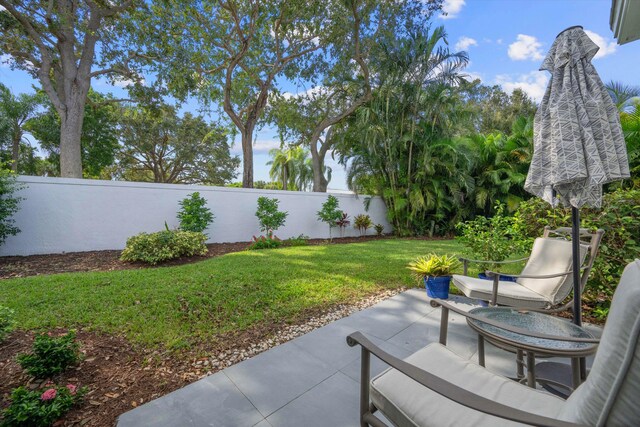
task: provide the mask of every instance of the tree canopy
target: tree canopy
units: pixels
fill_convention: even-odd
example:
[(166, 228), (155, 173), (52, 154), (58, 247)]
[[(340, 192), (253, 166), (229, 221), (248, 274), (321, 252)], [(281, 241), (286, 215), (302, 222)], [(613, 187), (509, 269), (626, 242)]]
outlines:
[(91, 0), (65, 1), (26, 0), (0, 0), (0, 31), (2, 35), (0, 42), (0, 54), (9, 55), (11, 67), (26, 71), (39, 81), (51, 104), (60, 118), (60, 140), (59, 147), (61, 176), (82, 178), (81, 135), (86, 102), (92, 79), (99, 77), (113, 78), (117, 76), (140, 79), (131, 66), (137, 55), (136, 50), (130, 50), (131, 45), (123, 45), (123, 29), (118, 23), (118, 19), (126, 12), (136, 6), (134, 0), (95, 1)]
[(190, 113), (185, 113), (182, 117), (178, 116), (174, 108), (166, 105), (159, 108), (137, 107), (124, 108), (120, 122), (120, 136), (122, 147), (118, 155), (119, 161), (112, 176), (129, 180), (174, 183), (223, 185), (235, 178), (239, 160), (236, 156), (231, 156), (227, 139), (228, 132), (223, 128), (209, 124), (200, 116), (194, 116)]

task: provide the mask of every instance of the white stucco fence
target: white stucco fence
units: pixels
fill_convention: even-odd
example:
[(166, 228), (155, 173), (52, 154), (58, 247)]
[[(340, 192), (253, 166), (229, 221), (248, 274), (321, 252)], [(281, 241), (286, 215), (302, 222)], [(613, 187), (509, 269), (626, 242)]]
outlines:
[[(327, 198), (327, 193), (316, 193), (185, 185), (127, 182), (20, 176), (17, 180), (26, 186), (19, 194), (24, 199), (20, 205), (20, 211), (13, 217), (21, 231), (17, 236), (10, 236), (0, 248), (0, 255), (25, 255), (115, 249), (123, 249), (128, 237), (141, 232), (152, 232), (164, 229), (165, 220), (171, 229), (178, 226), (176, 215), (179, 208), (178, 202), (196, 190), (204, 197), (215, 216), (215, 221), (206, 232), (210, 237), (209, 242), (236, 242), (249, 241), (253, 235), (260, 235), (259, 224), (255, 214), (258, 197), (265, 196), (279, 199), (280, 209), (289, 212), (285, 225), (275, 233), (279, 238), (287, 238), (304, 234), (312, 238), (329, 238), (328, 225), (317, 220), (316, 213)], [(340, 208), (352, 217), (363, 212), (370, 215), (374, 224), (382, 223), (386, 233), (392, 229), (386, 219), (386, 207), (380, 198), (373, 199), (367, 212), (364, 207), (365, 196), (360, 195), (333, 193), (339, 200)], [(351, 225), (346, 229), (345, 236), (360, 235)], [(332, 235), (339, 234), (335, 228)]]

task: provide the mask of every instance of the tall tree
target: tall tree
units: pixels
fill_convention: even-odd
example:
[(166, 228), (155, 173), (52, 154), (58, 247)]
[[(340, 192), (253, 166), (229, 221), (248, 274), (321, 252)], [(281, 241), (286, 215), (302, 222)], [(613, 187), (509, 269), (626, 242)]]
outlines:
[[(90, 178), (98, 178), (104, 169), (112, 165), (119, 147), (118, 140), (118, 127), (119, 110), (118, 106), (110, 101), (114, 99), (111, 95), (106, 95), (90, 90), (87, 97), (88, 102), (85, 106), (80, 142), (83, 176)], [(54, 175), (58, 175), (60, 170), (61, 152), (61, 120), (55, 108), (50, 103), (46, 103), (46, 111), (42, 114), (28, 122), (26, 128), (39, 142), (41, 150), (48, 154), (48, 162), (55, 167)]]
[(498, 85), (490, 86), (482, 85), (479, 79), (469, 83), (462, 83), (461, 89), (468, 108), (473, 112), (472, 119), (467, 128), (467, 133), (475, 133), (488, 134), (494, 132), (509, 134), (513, 123), (518, 117), (534, 117), (537, 107), (536, 103), (521, 89), (515, 89), (510, 96)]
[(28, 145), (28, 141), (24, 139), (25, 131), (25, 126), (29, 120), (35, 117), (38, 113), (38, 108), (44, 99), (38, 94), (20, 94), (16, 96), (12, 93), (8, 87), (0, 83), (0, 119), (3, 123), (3, 127), (0, 131), (5, 135), (6, 141), (10, 146), (11, 170), (16, 174), (19, 170), (20, 151), (21, 146)]
[(149, 55), (163, 59), (156, 63), (158, 75), (173, 94), (181, 98), (192, 94), (211, 105), (221, 103), (223, 111), (239, 132), (243, 151), (243, 187), (253, 187), (253, 140), (254, 132), (264, 113), (270, 93), (275, 89), (278, 77), (295, 75), (301, 61), (307, 60), (311, 54), (319, 50), (323, 31), (331, 26), (325, 13), (325, 2), (320, 0), (296, 0), (248, 1), (220, 0), (216, 2), (183, 0), (168, 0), (154, 4), (152, 13), (149, 17), (154, 30), (150, 35), (145, 27), (140, 29), (145, 33), (140, 36), (146, 43)]
[[(135, 56), (135, 52), (126, 52), (122, 45), (117, 22), (122, 13), (133, 7), (134, 0), (0, 0), (0, 4), (4, 9), (0, 11), (0, 54), (8, 54), (11, 59), (11, 66), (28, 72), (39, 81), (60, 118), (60, 174), (64, 177), (82, 178), (81, 147), (81, 134), (86, 102), (92, 79), (99, 76), (112, 77), (120, 74), (130, 78), (136, 76), (129, 67), (130, 62)], [(97, 51), (100, 57), (96, 61)]]
[(313, 191), (326, 192), (328, 181), (323, 172), (325, 157), (336, 143), (332, 128), (370, 100), (372, 95), (370, 67), (381, 53), (379, 47), (384, 39), (392, 40), (406, 32), (418, 31), (425, 27), (433, 13), (441, 8), (441, 1), (420, 2), (410, 1), (384, 2), (370, 0), (328, 1), (328, 6), (335, 30), (325, 38), (322, 54), (309, 63), (307, 69), (302, 70), (301, 77), (307, 78), (313, 87), (309, 90), (291, 96), (287, 94), (275, 97), (272, 101), (273, 111), (270, 118), (279, 128), (280, 132), (310, 150), (314, 174)]
[(186, 113), (180, 118), (172, 107), (164, 106), (160, 108), (131, 107), (125, 109), (122, 115), (120, 132), (122, 147), (119, 158), (117, 177), (133, 181), (145, 181), (169, 183), (224, 185), (235, 178), (239, 160), (236, 156), (231, 156), (227, 139), (227, 132), (223, 129), (207, 124), (202, 117)]
[(360, 186), (383, 196), (395, 229), (402, 234), (423, 233), (446, 229), (457, 215), (463, 215), (465, 207), (465, 196), (473, 191), (473, 181), (468, 172), (472, 156), (471, 149), (452, 138), (461, 102), (454, 88), (462, 82), (461, 72), (468, 60), (465, 52), (451, 52), (445, 44), (446, 34), (441, 26), (431, 32), (414, 34), (392, 41), (385, 47), (386, 57), (377, 70), (381, 84), (375, 89), (372, 101), (359, 109), (342, 132), (340, 150), (342, 163), (348, 166), (348, 183), (353, 190), (360, 190)]
[[(307, 191), (313, 183), (313, 172), (311, 160), (308, 150), (299, 146), (295, 146), (284, 149), (280, 148), (270, 150), (269, 154), (272, 159), (266, 164), (271, 166), (269, 173), (271, 179), (278, 182), (281, 182), (283, 190), (290, 190)], [(331, 169), (326, 167), (322, 174), (328, 174), (330, 180)]]

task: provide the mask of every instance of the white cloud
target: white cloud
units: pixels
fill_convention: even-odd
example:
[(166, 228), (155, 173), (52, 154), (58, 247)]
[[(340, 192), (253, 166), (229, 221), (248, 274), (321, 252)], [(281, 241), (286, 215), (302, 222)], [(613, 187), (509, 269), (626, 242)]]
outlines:
[(584, 30), (587, 35), (595, 44), (599, 46), (599, 51), (595, 54), (594, 60), (614, 53), (616, 50), (617, 45), (616, 45), (615, 41), (610, 41), (606, 38), (594, 32), (588, 30)]
[(0, 68), (9, 68), (9, 61), (11, 57), (7, 54), (2, 54), (4, 55), (0, 55)]
[(442, 10), (445, 14), (440, 15), (440, 19), (449, 19), (456, 18), (458, 13), (459, 13), (467, 1), (464, 0), (445, 0), (442, 6)]
[[(113, 82), (113, 86), (114, 86), (127, 89), (127, 87), (132, 86), (136, 83), (134, 80), (123, 78), (115, 78)], [(140, 82), (144, 85), (144, 79)]]
[(540, 71), (533, 71), (529, 73), (521, 75), (514, 79), (512, 76), (507, 74), (497, 75), (495, 81), (501, 86), (505, 92), (510, 93), (517, 88), (521, 89), (537, 102), (541, 101), (546, 89), (548, 83), (549, 77), (547, 73)]
[(502, 45), (503, 43), (503, 39), (497, 39), (496, 42), (498, 45)]
[(281, 94), (285, 99), (300, 98), (306, 98), (310, 97), (312, 98), (316, 96), (321, 95), (325, 90), (324, 86), (320, 85), (318, 86), (314, 86), (310, 88), (305, 90), (301, 90), (295, 93), (291, 92), (285, 92)]
[(471, 71), (464, 71), (463, 74), (467, 80), (471, 82), (477, 79), (482, 80), (483, 80), (482, 75), (483, 74)]
[(280, 146), (280, 142), (279, 140), (271, 139), (259, 139), (255, 140), (253, 145), (254, 151), (259, 152), (266, 152), (274, 148), (279, 148)]
[(462, 36), (454, 46), (455, 50), (460, 51), (465, 51), (469, 49), (469, 47), (478, 45), (478, 42), (474, 39), (466, 36)]
[(542, 50), (542, 44), (533, 36), (522, 34), (518, 34), (517, 39), (515, 42), (509, 45), (508, 52), (509, 57), (513, 60), (541, 60), (544, 58)]
[(5, 11), (3, 10), (7, 10), (2, 6), (0, 4), (0, 12)]

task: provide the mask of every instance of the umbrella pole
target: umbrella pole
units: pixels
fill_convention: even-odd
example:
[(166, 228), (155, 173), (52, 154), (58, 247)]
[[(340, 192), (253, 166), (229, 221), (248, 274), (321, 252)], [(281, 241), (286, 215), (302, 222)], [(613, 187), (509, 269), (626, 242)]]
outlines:
[[(580, 213), (578, 208), (572, 206), (572, 259), (573, 281), (573, 323), (579, 326), (581, 325), (581, 300), (580, 247)], [(579, 358), (579, 368), (581, 380), (582, 382), (586, 377), (586, 358)]]
[(580, 213), (578, 208), (572, 206), (572, 260), (573, 282), (573, 323), (580, 326), (581, 324), (581, 304), (580, 263)]

